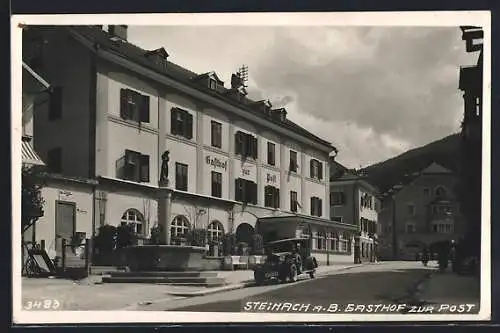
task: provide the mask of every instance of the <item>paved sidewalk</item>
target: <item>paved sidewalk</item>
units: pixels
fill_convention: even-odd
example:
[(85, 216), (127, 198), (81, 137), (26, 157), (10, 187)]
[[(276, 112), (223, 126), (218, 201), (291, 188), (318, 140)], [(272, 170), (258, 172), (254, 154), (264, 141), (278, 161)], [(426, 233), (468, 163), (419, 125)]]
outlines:
[(74, 281), (63, 279), (22, 278), (22, 298), (24, 307), (28, 307), (30, 302), (38, 302), (46, 300), (57, 301), (60, 305), (58, 310), (117, 310), (143, 303), (145, 304), (159, 300), (176, 299), (177, 297), (170, 294), (170, 292), (176, 292), (184, 291), (192, 287), (171, 286), (155, 284), (115, 283), (104, 284), (100, 283), (100, 276), (91, 276), (90, 278), (79, 281)]
[[(163, 284), (115, 283), (101, 283), (101, 276), (94, 275), (80, 281), (73, 281), (64, 279), (32, 278), (22, 278), (22, 292), (23, 306), (29, 306), (29, 302), (37, 302), (47, 300), (57, 300), (60, 305), (58, 310), (122, 310), (140, 305), (145, 305), (162, 301), (173, 300), (186, 297), (201, 296), (231, 290), (243, 288), (254, 284), (253, 271), (249, 270), (238, 270), (234, 271), (218, 271), (218, 276), (226, 279), (227, 285), (222, 287), (211, 288), (191, 286), (175, 286)], [(317, 270), (317, 277), (341, 270), (364, 265), (346, 264), (343, 265), (320, 266)]]
[(480, 281), (479, 277), (473, 276), (464, 276), (455, 274), (451, 272), (440, 273), (435, 271), (430, 278), (422, 287), (420, 298), (422, 300), (429, 303), (478, 303), (480, 300)]

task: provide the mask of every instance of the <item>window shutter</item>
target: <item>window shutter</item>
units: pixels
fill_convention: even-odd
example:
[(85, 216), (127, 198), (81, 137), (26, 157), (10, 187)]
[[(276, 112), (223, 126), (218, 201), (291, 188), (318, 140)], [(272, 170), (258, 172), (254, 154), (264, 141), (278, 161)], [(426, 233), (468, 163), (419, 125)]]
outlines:
[(257, 184), (253, 182), (250, 183), (251, 193), (251, 201), (255, 206), (257, 203)]
[(239, 179), (235, 179), (235, 201), (242, 201), (242, 185), (241, 183), (242, 179), (238, 178)]
[(255, 159), (259, 158), (258, 157), (258, 139), (256, 137), (252, 137), (253, 147), (253, 156), (251, 156)]
[(192, 139), (193, 137), (193, 116), (189, 112), (185, 112), (185, 116), (186, 116), (185, 120), (186, 128), (185, 134), (187, 139)]
[(150, 121), (150, 97), (145, 95), (141, 95), (141, 99), (140, 118), (140, 122), (149, 123)]
[(120, 92), (120, 117), (123, 119), (128, 119), (128, 103), (127, 98), (128, 100), (128, 89), (121, 89)]
[(311, 178), (315, 178), (316, 175), (314, 173), (314, 165), (315, 161), (316, 160), (312, 159), (310, 161), (310, 176)]
[(310, 199), (310, 215), (314, 216), (315, 211), (314, 206), (315, 208), (315, 199), (316, 198), (312, 197)]
[(173, 108), (171, 110), (171, 134), (175, 134), (173, 135), (179, 134), (177, 131), (177, 113), (179, 112), (177, 109)]
[(141, 155), (140, 160), (140, 181), (143, 182), (149, 182), (150, 180), (150, 174), (149, 159), (149, 155)]
[(279, 208), (280, 206), (280, 192), (278, 188), (275, 188), (275, 193), (274, 198), (275, 202), (274, 205), (275, 208)]
[(318, 216), (321, 217), (322, 215), (322, 199), (318, 198), (317, 200), (318, 210)]
[(323, 180), (323, 163), (319, 162), (318, 163), (318, 171), (319, 169), (318, 173), (319, 171), (318, 178), (321, 180)]
[(242, 132), (239, 131), (235, 133), (235, 154), (242, 154)]

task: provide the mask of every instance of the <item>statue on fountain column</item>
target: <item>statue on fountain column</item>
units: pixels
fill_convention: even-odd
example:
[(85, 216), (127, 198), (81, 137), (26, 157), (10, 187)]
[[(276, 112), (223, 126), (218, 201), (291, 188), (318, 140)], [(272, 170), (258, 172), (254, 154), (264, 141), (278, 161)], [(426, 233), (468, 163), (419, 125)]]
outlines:
[(169, 151), (167, 150), (161, 155), (162, 160), (160, 178), (160, 182), (159, 180), (160, 186), (168, 186), (168, 175)]

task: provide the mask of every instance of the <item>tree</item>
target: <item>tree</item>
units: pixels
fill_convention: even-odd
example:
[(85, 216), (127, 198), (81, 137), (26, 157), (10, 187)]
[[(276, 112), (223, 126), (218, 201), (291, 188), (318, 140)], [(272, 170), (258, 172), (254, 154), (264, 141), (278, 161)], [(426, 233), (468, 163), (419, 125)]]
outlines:
[(41, 194), (41, 190), (46, 184), (43, 174), (40, 169), (34, 166), (22, 166), (22, 212), (21, 216), (22, 228), (22, 235), (40, 219), (44, 214), (43, 209), (45, 202)]

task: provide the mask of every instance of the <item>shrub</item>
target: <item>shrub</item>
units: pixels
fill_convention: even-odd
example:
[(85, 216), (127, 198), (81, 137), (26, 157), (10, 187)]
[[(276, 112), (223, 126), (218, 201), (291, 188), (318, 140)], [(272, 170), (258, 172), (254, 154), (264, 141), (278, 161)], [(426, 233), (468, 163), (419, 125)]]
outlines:
[(37, 222), (39, 217), (44, 215), (43, 209), (45, 202), (41, 195), (41, 191), (45, 184), (44, 176), (40, 168), (23, 166), (22, 171), (22, 208), (21, 212), (22, 232), (23, 233), (30, 228), (33, 224)]
[(259, 234), (254, 234), (252, 238), (252, 252), (253, 254), (257, 254), (259, 255), (264, 253), (264, 246), (263, 237)]
[(137, 244), (137, 236), (135, 232), (133, 230), (131, 225), (120, 225), (116, 230), (116, 248), (120, 249), (126, 247)]
[(204, 247), (206, 244), (207, 231), (204, 229), (194, 229), (190, 234), (189, 240), (191, 245), (194, 246)]
[(223, 246), (223, 252), (225, 256), (228, 256), (233, 254), (233, 250), (236, 244), (236, 239), (234, 234), (230, 233), (224, 235)]
[(116, 248), (117, 228), (111, 225), (104, 225), (99, 228), (98, 233), (94, 240), (94, 244), (95, 248), (99, 254), (105, 254), (110, 253)]
[(157, 245), (162, 244), (162, 240), (163, 236), (162, 237), (163, 232), (163, 228), (159, 225), (155, 225), (151, 230), (150, 243), (151, 244)]

